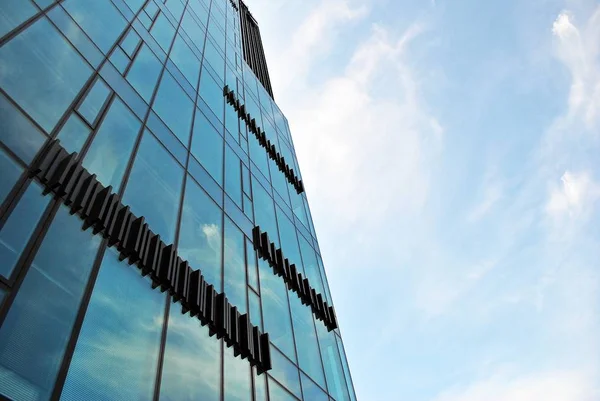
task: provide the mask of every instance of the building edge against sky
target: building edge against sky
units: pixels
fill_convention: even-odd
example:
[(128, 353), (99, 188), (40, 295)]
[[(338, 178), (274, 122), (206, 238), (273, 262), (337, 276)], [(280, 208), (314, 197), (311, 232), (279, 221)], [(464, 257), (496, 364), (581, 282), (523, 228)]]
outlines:
[(287, 120), (274, 101), (258, 25), (245, 5), (235, 0), (5, 0), (0, 5), (0, 395), (12, 400), (257, 400), (356, 401), (354, 390)]

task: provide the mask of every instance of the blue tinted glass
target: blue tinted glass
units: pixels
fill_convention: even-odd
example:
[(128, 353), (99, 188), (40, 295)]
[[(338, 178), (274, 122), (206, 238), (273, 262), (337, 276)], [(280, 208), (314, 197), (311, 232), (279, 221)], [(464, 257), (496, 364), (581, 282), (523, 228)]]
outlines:
[(23, 169), (14, 161), (2, 150), (0, 150), (0, 171), (2, 172), (0, 175), (0, 206), (4, 202), (7, 196), (10, 192), (16, 183), (23, 171)]
[(191, 149), (192, 153), (219, 184), (222, 185), (223, 177), (223, 139), (212, 125), (208, 121), (204, 115), (198, 110), (196, 110)]
[(219, 401), (220, 393), (220, 342), (214, 337), (208, 337), (208, 327), (201, 327), (197, 319), (181, 313), (181, 308), (177, 305), (171, 305), (162, 375), (160, 401)]
[[(189, 0), (189, 8), (194, 11), (195, 14), (198, 18), (199, 22), (205, 26), (207, 25), (208, 18), (209, 12), (208, 14), (208, 9), (209, 5), (206, 3), (210, 3), (202, 0)], [(192, 36), (192, 31), (188, 33)]]
[(162, 48), (166, 52), (168, 52), (170, 46), (175, 33), (175, 29), (162, 12), (161, 12), (153, 26), (150, 32), (157, 42)]
[(117, 46), (112, 53), (110, 57), (110, 61), (117, 69), (122, 75), (129, 64), (130, 60), (124, 52)]
[(187, 260), (192, 268), (201, 270), (207, 282), (213, 284), (217, 290), (221, 288), (222, 211), (207, 195), (194, 180), (188, 178), (184, 200), (178, 247), (181, 258)]
[(66, 208), (62, 207), (58, 212), (25, 278), (0, 330), (0, 392), (12, 400), (38, 400), (49, 399), (63, 356), (98, 247), (101, 238), (88, 231), (82, 231), (80, 219), (70, 215)]
[(98, 275), (69, 369), (60, 400), (150, 400), (153, 395), (165, 302), (165, 294), (151, 288), (149, 278), (142, 278), (136, 268), (119, 261), (116, 251), (112, 248), (106, 252)]
[(180, 140), (184, 144), (188, 145), (194, 107), (193, 103), (176, 81), (169, 73), (164, 72), (154, 103), (153, 108), (159, 116)]
[(303, 394), (305, 401), (329, 401), (329, 398), (326, 393), (305, 375), (301, 372), (301, 378)]
[(0, 140), (6, 145), (18, 156), (26, 163), (30, 163), (47, 138), (31, 122), (7, 100), (4, 96), (0, 95)]
[[(313, 322), (313, 316), (310, 307), (303, 305), (298, 297), (293, 295), (289, 297), (293, 320), (293, 326), (295, 335), (296, 347), (298, 354), (298, 360), (300, 368), (304, 370), (310, 377), (325, 388), (325, 380), (318, 345), (315, 329)], [(318, 324), (323, 324), (319, 321)]]
[(196, 88), (199, 76), (200, 68), (200, 61), (195, 55), (183, 39), (181, 35), (177, 35), (172, 48), (171, 52), (169, 56), (192, 86)]
[(327, 332), (325, 325), (319, 322), (316, 324), (325, 371), (329, 393), (338, 401), (349, 401), (349, 394), (347, 389), (343, 370), (333, 332)]
[(83, 102), (78, 108), (79, 112), (86, 121), (92, 125), (106, 101), (111, 91), (102, 79), (97, 79), (88, 93), (87, 93)]
[(282, 250), (291, 263), (296, 264), (299, 272), (303, 272), (302, 263), (298, 246), (296, 231), (294, 225), (282, 211), (279, 207), (276, 207), (277, 213), (277, 218), (279, 229)]
[(269, 373), (289, 390), (297, 396), (301, 398), (301, 394), (299, 378), (299, 372), (296, 366), (281, 354), (278, 350), (271, 346), (271, 355), (272, 369)]
[(209, 62), (210, 66), (214, 69), (220, 79), (224, 80), (225, 61), (221, 53), (218, 52), (215, 46), (211, 41), (207, 40), (205, 45), (204, 56), (204, 60)]
[(232, 305), (237, 306), (241, 314), (246, 313), (247, 309), (246, 302), (246, 279), (245, 256), (244, 247), (245, 239), (243, 234), (229, 218), (225, 218), (224, 249), (224, 291)]
[(247, 360), (243, 360), (239, 357), (234, 357), (232, 348), (225, 348), (224, 353), (224, 374), (225, 388), (223, 400), (226, 401), (251, 401), (252, 399), (251, 387), (250, 366)]
[(267, 396), (266, 383), (267, 375), (262, 375), (258, 376), (256, 373), (256, 370), (253, 370), (254, 381), (255, 393), (255, 401), (267, 401)]
[(356, 396), (354, 390), (346, 356), (344, 348), (342, 342), (340, 338), (336, 336), (337, 343), (339, 352), (341, 357), (342, 364), (347, 385), (349, 394), (352, 401), (356, 401)]
[(205, 71), (203, 71), (200, 80), (200, 97), (204, 100), (211, 110), (218, 118), (221, 122), (223, 120), (224, 104), (223, 87), (218, 85), (214, 79)]
[(151, 112), (146, 123), (147, 127), (159, 140), (175, 157), (182, 165), (185, 165), (188, 154), (188, 150), (167, 127), (157, 115), (153, 112)]
[(4, 0), (0, 5), (0, 37), (7, 33), (32, 16), (36, 14), (37, 10), (30, 1), (16, 0)]
[(138, 46), (141, 39), (134, 29), (130, 29), (129, 31), (121, 43), (121, 46), (127, 55), (132, 58), (134, 53)]
[(258, 292), (259, 290), (258, 275), (256, 259), (256, 252), (254, 251), (252, 242), (248, 239), (246, 239), (246, 250), (247, 248), (246, 257), (246, 261), (248, 272), (248, 284), (252, 287)]
[(146, 45), (144, 45), (138, 53), (130, 69), (127, 74), (127, 79), (140, 95), (149, 103), (158, 79), (162, 66), (158, 59)]
[(227, 193), (241, 209), (242, 205), (241, 164), (239, 157), (235, 154), (229, 146), (225, 146), (225, 159), (226, 163), (225, 170), (225, 188)]
[(0, 86), (48, 132), (52, 130), (57, 122), (91, 74), (90, 68), (84, 61), (50, 24), (46, 19), (41, 19), (0, 48)]
[[(201, 52), (204, 46), (205, 27), (198, 24), (197, 20), (193, 16), (189, 9), (185, 13), (181, 23), (180, 29), (182, 29), (193, 42), (196, 48)], [(194, 4), (191, 0), (189, 4)]]
[(184, 10), (184, 6), (180, 0), (167, 0), (166, 3), (167, 7), (178, 22)]
[(162, 237), (163, 241), (168, 244), (173, 242), (183, 179), (183, 169), (159, 142), (154, 136), (146, 132), (139, 148), (124, 196), (123, 203), (130, 206), (133, 213), (139, 216), (144, 216), (151, 230)]
[(267, 154), (254, 135), (252, 134), (249, 139), (249, 154), (251, 159), (258, 168), (261, 174), (268, 179), (269, 175), (268, 164), (268, 158)]
[(9, 278), (23, 250), (48, 204), (51, 197), (43, 196), (41, 187), (35, 183), (31, 183), (11, 213), (9, 218), (0, 231), (0, 274), (7, 278)]
[(257, 326), (262, 330), (264, 329), (262, 319), (260, 300), (259, 296), (251, 290), (248, 290), (249, 306), (249, 315), (251, 320), (253, 324)]
[(126, 20), (118, 11), (109, 0), (96, 0), (92, 1), (84, 0), (70, 0), (63, 3), (67, 11), (92, 40), (96, 43), (103, 53), (107, 53), (126, 26)]
[(133, 12), (137, 12), (144, 3), (146, 1), (142, 0), (125, 0), (126, 3)]
[(271, 341), (291, 359), (296, 360), (293, 341), (291, 321), (287, 296), (287, 290), (284, 281), (279, 277), (274, 274), (268, 263), (259, 258), (259, 269), (261, 288), (263, 312), (265, 331), (269, 333)]
[(276, 382), (273, 379), (269, 378), (269, 396), (270, 394), (269, 401), (296, 401), (298, 400)]
[(119, 98), (115, 97), (115, 99), (108, 110), (106, 115), (84, 159), (83, 164), (90, 172), (96, 174), (100, 182), (106, 186), (112, 185), (114, 189), (118, 189), (126, 167), (141, 125), (140, 122)]
[(69, 152), (80, 152), (91, 131), (89, 127), (75, 114), (72, 114), (60, 131), (57, 137), (60, 141), (62, 146)]
[(322, 294), (324, 293), (324, 289), (322, 284), (318, 265), (315, 252), (313, 248), (309, 244), (302, 235), (297, 235), (300, 242), (300, 247), (302, 255), (302, 259), (306, 276), (309, 280), (317, 292)]
[(274, 204), (272, 199), (261, 185), (254, 181), (253, 189), (255, 214), (255, 223), (263, 228), (269, 235), (270, 240), (274, 242), (279, 248), (279, 243), (277, 226), (275, 220)]

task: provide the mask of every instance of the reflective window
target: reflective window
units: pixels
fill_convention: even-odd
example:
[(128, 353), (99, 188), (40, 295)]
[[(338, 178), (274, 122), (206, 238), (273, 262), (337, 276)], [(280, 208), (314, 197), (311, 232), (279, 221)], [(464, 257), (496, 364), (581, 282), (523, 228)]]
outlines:
[(60, 208), (23, 282), (0, 331), (0, 392), (8, 398), (18, 400), (34, 400), (49, 399), (63, 356), (100, 241), (100, 237), (88, 231), (82, 231), (80, 219), (70, 215), (66, 207)]
[(277, 227), (275, 220), (274, 204), (272, 199), (258, 182), (254, 181), (253, 189), (254, 199), (254, 203), (255, 223), (261, 227), (263, 232), (267, 232), (271, 241), (275, 243), (279, 248), (279, 243)]
[(134, 29), (130, 29), (129, 31), (121, 43), (121, 46), (127, 55), (131, 58), (133, 57), (134, 53), (138, 46), (141, 39)]
[(61, 129), (57, 137), (60, 141), (62, 146), (69, 152), (80, 152), (88, 137), (91, 131), (89, 127), (76, 114), (72, 114)]
[(221, 375), (220, 350), (221, 346), (219, 341), (214, 337), (208, 337), (208, 327), (202, 327), (197, 319), (181, 313), (181, 309), (177, 304), (171, 305), (165, 349), (160, 392), (160, 401), (220, 401), (220, 381)]
[[(192, 39), (193, 43), (198, 50), (202, 52), (204, 44), (205, 28), (204, 26), (200, 26), (197, 21), (188, 8), (188, 9), (185, 13), (180, 26), (180, 30), (182, 29), (187, 35), (188, 37)], [(188, 3), (190, 6), (195, 3), (193, 0)]]
[(253, 369), (254, 382), (255, 392), (255, 401), (267, 401), (267, 394), (266, 385), (267, 375), (263, 374), (259, 376), (256, 373), (256, 369)]
[(112, 53), (110, 57), (111, 62), (117, 69), (123, 75), (126, 69), (129, 64), (130, 60), (123, 50), (118, 47), (116, 47)]
[(315, 290), (319, 293), (324, 294), (324, 289), (321, 280), (315, 252), (313, 249), (302, 235), (298, 235), (302, 257), (302, 259), (306, 276)]
[(87, 94), (82, 104), (79, 106), (78, 111), (87, 122), (92, 126), (105, 103), (111, 91), (102, 79), (97, 79), (90, 90)]
[(189, 141), (194, 106), (192, 101), (169, 73), (165, 71), (162, 78), (154, 103), (153, 108), (159, 116), (180, 140), (186, 147)]
[(144, 216), (153, 232), (160, 235), (166, 245), (173, 242), (180, 200), (183, 177), (183, 169), (158, 141), (154, 136), (146, 132), (141, 142), (127, 186), (124, 197), (123, 203), (129, 205), (136, 216)]
[(10, 156), (0, 149), (0, 171), (2, 172), (0, 175), (0, 206), (1, 206), (21, 175), (23, 170)]
[(202, 112), (196, 109), (191, 149), (191, 153), (198, 159), (205, 168), (218, 183), (222, 186), (223, 180), (223, 139), (207, 119)]
[(165, 52), (168, 52), (170, 46), (175, 33), (175, 29), (162, 12), (161, 12), (158, 17), (153, 26), (150, 32), (155, 39)]
[(4, 0), (0, 5), (0, 37), (4, 35), (37, 13), (37, 9), (30, 1), (16, 0)]
[(11, 213), (8, 219), (0, 232), (0, 274), (7, 278), (9, 278), (23, 250), (46, 208), (51, 198), (42, 195), (42, 188), (37, 184), (32, 182), (28, 187)]
[[(294, 333), (295, 335), (296, 347), (298, 354), (298, 360), (300, 368), (310, 375), (310, 377), (325, 388), (325, 379), (321, 362), (315, 328), (313, 322), (313, 315), (310, 307), (303, 305), (298, 296), (290, 296), (289, 299), (292, 312)], [(318, 324), (323, 324), (319, 321)]]
[(225, 146), (225, 160), (226, 164), (225, 169), (225, 188), (227, 193), (241, 209), (242, 201), (242, 189), (241, 180), (242, 176), (241, 171), (241, 161), (237, 155), (229, 146)]
[[(194, 11), (195, 15), (197, 16), (200, 23), (206, 26), (208, 19), (208, 11), (210, 0), (189, 0), (189, 8)], [(191, 32), (187, 32), (191, 35), (194, 34)], [(190, 36), (193, 37), (195, 36)]]
[(118, 255), (113, 247), (106, 251), (93, 291), (69, 369), (60, 400), (148, 400), (153, 398), (154, 387), (165, 305), (165, 294), (151, 288), (150, 279), (141, 277), (138, 269), (118, 260)]
[(284, 281), (273, 273), (272, 269), (265, 260), (259, 259), (259, 268), (261, 288), (261, 294), (265, 332), (269, 333), (271, 341), (292, 360), (296, 360), (293, 341), (291, 321), (287, 296), (287, 290)]
[(100, 182), (106, 186), (112, 185), (114, 189), (118, 189), (129, 160), (134, 144), (140, 129), (141, 123), (119, 98), (115, 97), (103, 120), (99, 129), (93, 140), (90, 148), (83, 161), (83, 165), (92, 173), (96, 174)]
[(113, 45), (125, 27), (127, 22), (119, 12), (109, 0), (96, 0), (92, 1), (84, 0), (70, 0), (64, 3), (64, 6), (67, 11), (98, 47), (106, 54)]
[(258, 292), (259, 290), (258, 275), (256, 259), (256, 252), (254, 251), (252, 242), (248, 239), (246, 239), (246, 250), (247, 248), (246, 257), (246, 261), (248, 272), (248, 284)]
[(354, 390), (347, 360), (344, 348), (342, 342), (340, 338), (336, 336), (337, 344), (341, 359), (345, 377), (348, 388), (349, 394), (352, 401), (356, 401), (356, 396)]
[(91, 73), (89, 66), (83, 60), (46, 19), (41, 19), (0, 48), (0, 86), (48, 132), (52, 130), (61, 116), (84, 84)]
[(280, 385), (276, 382), (273, 379), (269, 378), (269, 387), (270, 401), (297, 401), (297, 399), (293, 396)]
[(254, 325), (258, 327), (262, 330), (264, 330), (261, 311), (260, 298), (254, 291), (248, 289), (249, 307), (249, 315), (251, 320)]
[(282, 250), (291, 263), (295, 264), (299, 272), (303, 272), (302, 262), (299, 251), (295, 226), (281, 210), (279, 207), (276, 207), (277, 213), (277, 221), (278, 223)]
[(136, 57), (127, 75), (127, 79), (137, 92), (149, 103), (157, 82), (160, 73), (162, 69), (161, 63), (147, 45), (143, 45)]
[(224, 378), (225, 382), (224, 401), (252, 401), (250, 367), (250, 366), (247, 360), (243, 360), (239, 357), (234, 357), (232, 348), (225, 348), (224, 353)]
[(269, 175), (268, 158), (267, 154), (264, 148), (260, 144), (254, 135), (255, 134), (251, 134), (249, 140), (249, 154), (251, 159), (258, 168), (264, 177), (268, 179)]
[(217, 290), (221, 288), (222, 211), (199, 186), (194, 180), (188, 177), (185, 194), (178, 246), (180, 257), (188, 261), (192, 268), (201, 270), (207, 282), (213, 284)]
[(167, 7), (178, 22), (181, 17), (181, 15), (184, 9), (184, 6), (180, 0), (167, 0), (166, 3)]
[(305, 375), (306, 374), (301, 373), (301, 380), (304, 399), (306, 401), (329, 401), (328, 395), (318, 386)]
[(241, 314), (246, 313), (247, 309), (246, 304), (246, 280), (245, 257), (244, 248), (245, 238), (243, 234), (229, 218), (225, 218), (224, 249), (224, 291), (228, 298), (231, 304), (236, 306)]
[(338, 351), (333, 332), (328, 332), (325, 326), (320, 322), (316, 325), (320, 343), (321, 353), (325, 370), (329, 393), (338, 401), (348, 401), (350, 400), (344, 377), (344, 373), (342, 367)]
[(269, 373), (280, 383), (293, 393), (300, 398), (301, 394), (298, 368), (282, 354), (278, 350), (271, 346), (271, 355), (272, 369)]
[(222, 54), (218, 51), (214, 44), (209, 40), (207, 40), (205, 45), (204, 56), (204, 60), (207, 61), (217, 74), (220, 80), (224, 80), (225, 61)]
[(195, 55), (183, 39), (181, 35), (177, 35), (175, 40), (169, 57), (175, 64), (192, 86), (196, 89), (200, 71), (200, 60)]
[(223, 120), (224, 104), (223, 87), (218, 84), (207, 72), (203, 71), (200, 80), (200, 96), (218, 118), (221, 122)]

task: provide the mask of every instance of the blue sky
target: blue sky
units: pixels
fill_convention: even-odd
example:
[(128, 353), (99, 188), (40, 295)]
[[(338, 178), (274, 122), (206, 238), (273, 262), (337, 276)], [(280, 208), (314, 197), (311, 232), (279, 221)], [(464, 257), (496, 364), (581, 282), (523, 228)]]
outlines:
[(450, 0), (247, 0), (248, 5), (260, 24), (276, 100), (289, 119), (359, 400), (464, 401), (595, 401), (600, 399), (600, 212), (600, 2), (588, 0), (510, 0), (504, 1)]

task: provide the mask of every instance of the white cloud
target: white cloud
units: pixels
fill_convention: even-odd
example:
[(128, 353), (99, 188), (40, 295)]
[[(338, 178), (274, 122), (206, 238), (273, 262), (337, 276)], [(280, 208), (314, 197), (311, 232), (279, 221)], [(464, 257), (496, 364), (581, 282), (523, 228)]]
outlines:
[(575, 218), (587, 213), (595, 204), (600, 198), (600, 184), (594, 181), (589, 171), (577, 173), (566, 171), (561, 178), (561, 185), (551, 189), (549, 199), (546, 208), (547, 213), (554, 217), (560, 217), (566, 215)]

